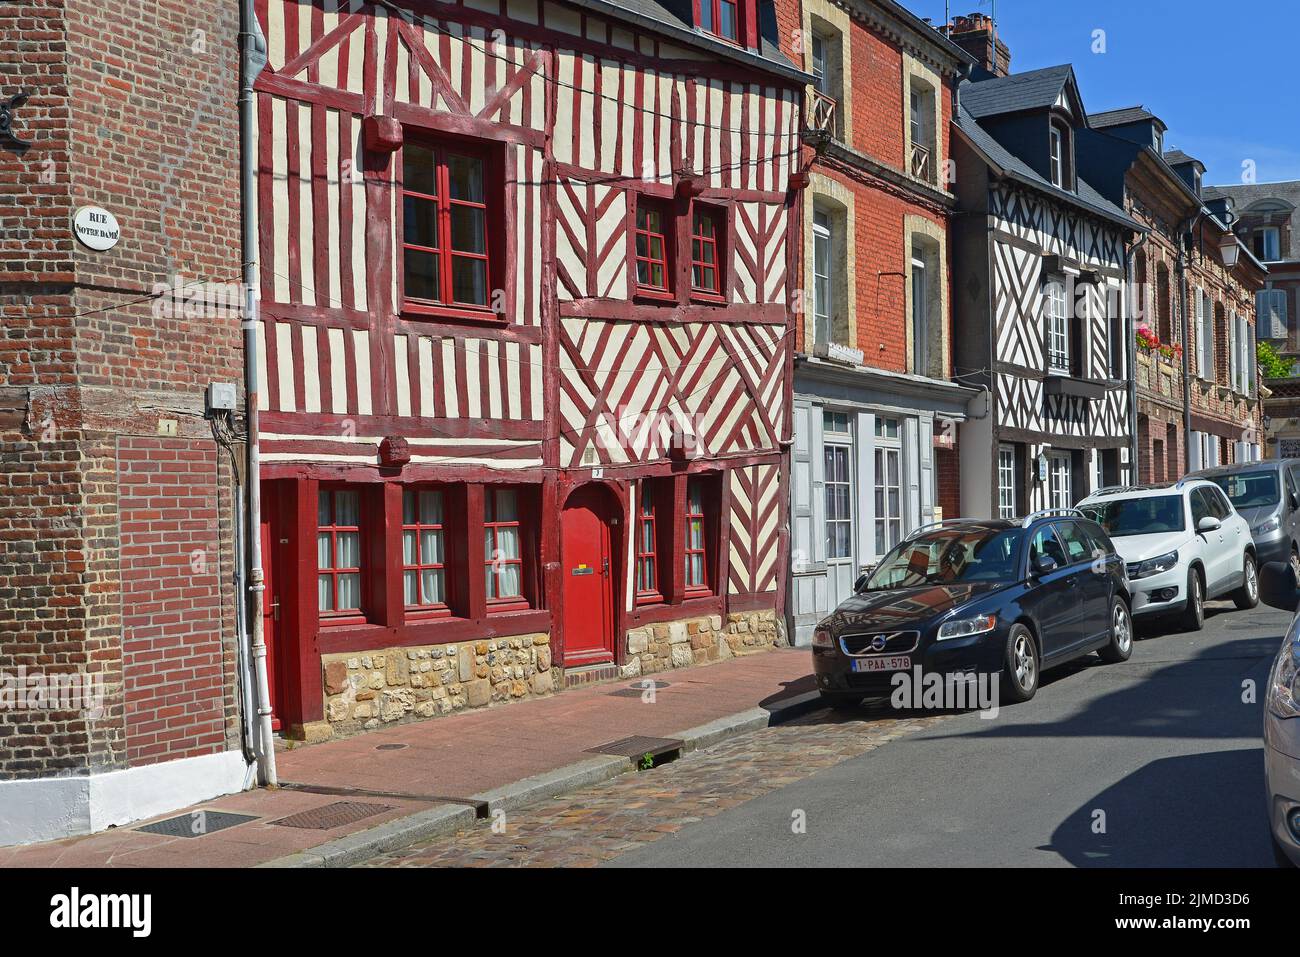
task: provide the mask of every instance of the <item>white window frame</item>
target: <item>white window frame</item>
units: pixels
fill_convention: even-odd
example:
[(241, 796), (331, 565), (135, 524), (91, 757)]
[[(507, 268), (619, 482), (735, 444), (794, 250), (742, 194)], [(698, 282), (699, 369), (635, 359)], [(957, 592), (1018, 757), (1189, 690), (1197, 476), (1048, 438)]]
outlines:
[(813, 210), (813, 308), (814, 342), (829, 344), (833, 336), (834, 276), (832, 271), (833, 247), (832, 214), (823, 210)]
[(1006, 444), (999, 444), (997, 464), (998, 474), (998, 518), (1015, 518), (1017, 510), (1017, 486), (1016, 451), (1014, 446)]
[[(1049, 451), (1047, 455), (1048, 461), (1048, 508), (1072, 508), (1072, 457), (1070, 453)], [(1061, 481), (1059, 487), (1058, 477)]]
[[(1045, 282), (1043, 295), (1045, 327), (1045, 357), (1046, 367), (1049, 374), (1071, 375), (1070, 332), (1066, 284), (1058, 277), (1051, 277)], [(1057, 358), (1063, 356), (1064, 365), (1057, 364)]]
[[(902, 447), (903, 424), (897, 421), (897, 438), (888, 438), (884, 436), (883, 420), (890, 417), (878, 417), (876, 419), (877, 426), (874, 438), (873, 459), (874, 468), (873, 493), (875, 505), (872, 534), (872, 542), (876, 556), (883, 556), (902, 539), (904, 528), (904, 517), (907, 513), (905, 471), (907, 466)], [(888, 481), (886, 465), (892, 457), (897, 463), (897, 474), (896, 485)], [(891, 491), (896, 493), (897, 514), (889, 512), (889, 496)]]
[[(825, 433), (823, 442), (825, 515), (826, 560), (828, 564), (852, 563), (854, 554), (854, 528), (855, 522), (853, 494), (854, 480), (853, 443), (851, 434)], [(845, 491), (845, 500), (848, 504), (848, 515), (832, 517), (830, 508), (832, 488), (842, 486)], [(848, 531), (848, 555), (835, 554), (833, 529), (838, 526), (846, 526)], [(828, 460), (833, 456), (842, 456), (845, 472), (844, 478), (832, 478)]]
[(1060, 188), (1064, 188), (1064, 161), (1065, 139), (1064, 132), (1054, 124), (1050, 128), (1050, 174), (1052, 184)]
[[(1276, 226), (1266, 226), (1259, 229), (1262, 240), (1262, 257), (1265, 262), (1277, 261), (1281, 259), (1281, 229)], [(1272, 255), (1269, 251), (1270, 239), (1272, 240)]]

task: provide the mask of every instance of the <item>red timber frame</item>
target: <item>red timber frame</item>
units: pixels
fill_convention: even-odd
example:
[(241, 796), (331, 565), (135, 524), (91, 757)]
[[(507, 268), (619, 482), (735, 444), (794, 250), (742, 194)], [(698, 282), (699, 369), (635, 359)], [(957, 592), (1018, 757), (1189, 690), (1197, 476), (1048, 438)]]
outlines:
[[(559, 191), (593, 189), (607, 175), (557, 161), (557, 49), (616, 59), (633, 68), (608, 96), (641, 102), (651, 95), (644, 71), (688, 76), (687, 117), (708, 125), (720, 117), (696, 116), (696, 82), (723, 80), (724, 115), (732, 115), (731, 81), (789, 93), (798, 83), (737, 62), (663, 56), (668, 40), (646, 33), (628, 50), (614, 35), (635, 28), (571, 7), (579, 32), (546, 23), (547, 0), (539, 1), (537, 23), (522, 22), (463, 3), (403, 0), (398, 4), (438, 21), (504, 33), (531, 46), (520, 63), (500, 64), (486, 57), (481, 109), (471, 110), (435, 56), (412, 51), (410, 83), (428, 77), (438, 109), (398, 101), (394, 51), (416, 31), (410, 22), (388, 19), (386, 71), (376, 71), (381, 43), (373, 3), (340, 17), (326, 36), (320, 7), (286, 3), (283, 18), (284, 67), (266, 70), (257, 81), (260, 167), (272, 168), (273, 96), (283, 114), (289, 176), (309, 180), (310, 210), (296, 202), (284, 203), (288, 257), (276, 259), (279, 237), (269, 225), (282, 177), (259, 176), (261, 287), (268, 380), (260, 423), (267, 436), (261, 480), (274, 485), (273, 535), (284, 544), (279, 645), (285, 652), (278, 712), (289, 728), (324, 719), (322, 655), (549, 632), (557, 663), (564, 663), (564, 603), (560, 569), (560, 512), (570, 493), (590, 481), (606, 482), (621, 504), (614, 597), (617, 662), (626, 658), (625, 631), (646, 623), (766, 608), (783, 615), (788, 531), (779, 520), (776, 590), (757, 594), (733, 594), (728, 581), (732, 469), (774, 465), (780, 471), (779, 514), (785, 516), (794, 352), (783, 337), (770, 369), (750, 390), (778, 381), (785, 397), (773, 447), (690, 461), (659, 459), (602, 469), (568, 467), (561, 457), (561, 363), (563, 318), (580, 317), (649, 324), (716, 323), (791, 331), (794, 322), (788, 303), (737, 299), (737, 229), (784, 236), (784, 258), (747, 264), (751, 270), (783, 271), (787, 290), (796, 284), (799, 195), (763, 171), (746, 190), (636, 180), (619, 187), (662, 203), (671, 213), (670, 298), (609, 298), (556, 294), (573, 281), (557, 257)], [(304, 134), (318, 144), (336, 118), (392, 118), (402, 139), (478, 144), (495, 165), (503, 222), (490, 224), (492, 265), (504, 297), (489, 312), (404, 303), (400, 279), (401, 201), (394, 203), (390, 183), (400, 180), (403, 151), (371, 148), (341, 136), (338, 159), (354, 171), (370, 212), (361, 225), (340, 210), (339, 234), (364, 237), (365, 308), (353, 307), (353, 273), (344, 268), (330, 294), (300, 295), (308, 262), (318, 287), (331, 270), (324, 243), (298, 249), (310, 220), (323, 223), (331, 175), (324, 148), (305, 149)], [(454, 348), (470, 335), (541, 352), (541, 419), (469, 417), (465, 381), (438, 383), (458, 399), (459, 414), (398, 413), (398, 335), (429, 336)], [(319, 489), (336, 482), (361, 491), (365, 620), (323, 621), (316, 607), (316, 511)], [(422, 487), (443, 490), (446, 608), (407, 608), (403, 592), (402, 491)], [(484, 498), (499, 485), (527, 489), (533, 505), (524, 523), (534, 544), (524, 546), (527, 607), (491, 604), (485, 592)], [(347, 464), (338, 455), (381, 461), (379, 442), (351, 440), (348, 435), (449, 439), (478, 443), (496, 458), (540, 459), (540, 464), (511, 469), (454, 460), (443, 463)], [(668, 501), (660, 515), (659, 595), (638, 602), (628, 552), (639, 481), (652, 478)], [(698, 475), (715, 484), (708, 594), (687, 594), (684, 583), (685, 504), (689, 477)], [(531, 251), (517, 248), (521, 213), (514, 191), (527, 172), (516, 168), (518, 147), (541, 151), (541, 202), (529, 209), (524, 235), (540, 235), (540, 263), (520, 287), (512, 280)], [(298, 329), (343, 332), (344, 374), (331, 379), (331, 350), (322, 347), (319, 411), (303, 411), (305, 357)], [(717, 216), (719, 291), (692, 290), (693, 206)], [(544, 129), (509, 122), (509, 98), (528, 95), (533, 74), (545, 76)], [(362, 61), (360, 92), (329, 84), (320, 58), (328, 51)], [(634, 268), (632, 228), (611, 248), (599, 249), (583, 236), (588, 276), (611, 254)], [(370, 395), (359, 396), (355, 333), (368, 332)], [(368, 397), (369, 413), (335, 414), (334, 381), (342, 381), (349, 410)], [(722, 165), (747, 162), (751, 136), (740, 136), (741, 155), (733, 156), (729, 137), (721, 137)], [(751, 222), (744, 204), (768, 204), (779, 212), (762, 225)], [(652, 124), (635, 124), (631, 150), (641, 156)], [(760, 135), (766, 120), (745, 108), (736, 113)], [(756, 22), (741, 15), (747, 46), (757, 46)], [(537, 309), (538, 325), (515, 324), (528, 304)], [(292, 387), (299, 411), (281, 411), (281, 395)], [(258, 17), (267, 30), (269, 5), (282, 0), (257, 0)], [(694, 143), (679, 142), (674, 124), (672, 152), (693, 154)], [(289, 283), (289, 301), (275, 301), (277, 280)], [(408, 356), (405, 377), (418, 381), (418, 361)], [(282, 368), (292, 368), (293, 383), (276, 378)], [(283, 323), (294, 333), (284, 338), (271, 334)], [(298, 38), (307, 32), (317, 39), (305, 49)]]

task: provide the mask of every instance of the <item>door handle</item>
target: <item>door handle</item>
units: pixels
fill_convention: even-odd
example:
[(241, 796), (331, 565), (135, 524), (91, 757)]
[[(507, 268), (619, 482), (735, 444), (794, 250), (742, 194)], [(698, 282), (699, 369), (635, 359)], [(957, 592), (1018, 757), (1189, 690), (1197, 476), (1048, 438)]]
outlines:
[(607, 557), (602, 560), (602, 573), (604, 577), (608, 577), (609, 573), (609, 561)]
[(279, 611), (280, 607), (280, 602), (277, 599), (270, 604), (273, 621), (278, 622), (280, 617)]

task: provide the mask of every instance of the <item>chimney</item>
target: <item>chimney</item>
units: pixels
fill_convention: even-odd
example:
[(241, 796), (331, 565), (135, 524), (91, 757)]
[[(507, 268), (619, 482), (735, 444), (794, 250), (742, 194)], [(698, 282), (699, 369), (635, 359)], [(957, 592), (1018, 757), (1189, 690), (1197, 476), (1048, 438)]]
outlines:
[(975, 58), (978, 62), (975, 78), (1004, 77), (1008, 75), (1011, 57), (1009, 49), (1001, 39), (997, 38), (994, 22), (990, 17), (980, 13), (973, 13), (968, 15), (955, 17), (945, 31), (951, 41)]

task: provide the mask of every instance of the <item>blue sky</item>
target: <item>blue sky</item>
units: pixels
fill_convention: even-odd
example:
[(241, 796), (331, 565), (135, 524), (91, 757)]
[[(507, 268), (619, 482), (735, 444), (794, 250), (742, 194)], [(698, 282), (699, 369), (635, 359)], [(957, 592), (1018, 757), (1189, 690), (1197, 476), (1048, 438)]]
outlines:
[[(1258, 183), (1300, 179), (1300, 89), (1296, 79), (1300, 53), (1296, 40), (1296, 0), (1184, 0), (996, 0), (999, 34), (1011, 49), (1013, 73), (1068, 62), (1073, 63), (1086, 108), (1092, 113), (1141, 103), (1167, 123), (1166, 149), (1179, 148), (1203, 161), (1208, 169), (1206, 184), (1241, 183), (1243, 160), (1254, 160)], [(900, 0), (916, 14), (942, 24), (945, 13), (944, 0)], [(991, 13), (991, 0), (951, 0), (951, 14)], [(1094, 30), (1105, 30), (1105, 53), (1093, 53)]]

